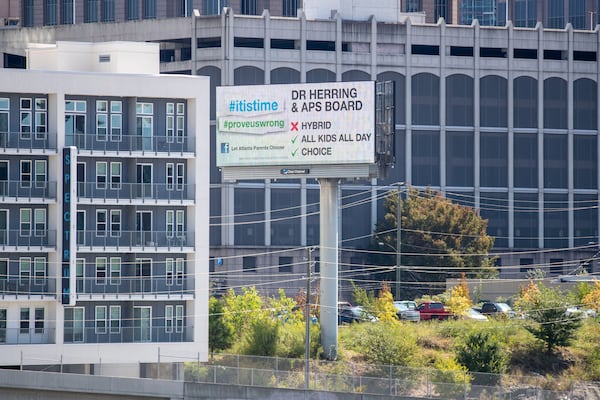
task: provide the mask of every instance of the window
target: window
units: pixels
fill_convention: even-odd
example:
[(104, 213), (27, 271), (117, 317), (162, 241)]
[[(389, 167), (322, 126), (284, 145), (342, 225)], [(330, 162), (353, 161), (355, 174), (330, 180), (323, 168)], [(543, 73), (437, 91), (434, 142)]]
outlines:
[(538, 159), (537, 138), (537, 134), (526, 134), (520, 133), (514, 135), (514, 183), (515, 187), (526, 187), (533, 188), (537, 187), (537, 163)]
[(474, 119), (474, 85), (473, 78), (462, 74), (457, 74), (446, 77), (446, 121), (448, 126), (472, 126)]
[(32, 99), (28, 98), (21, 98), (20, 101), (21, 108), (20, 117), (20, 135), (21, 139), (30, 139), (32, 130)]
[(43, 257), (35, 257), (34, 260), (34, 284), (39, 285), (45, 284), (46, 276), (46, 259)]
[(106, 236), (107, 222), (107, 211), (105, 210), (97, 210), (96, 213), (96, 236), (98, 237), (102, 237)]
[(44, 328), (45, 312), (44, 308), (35, 308), (34, 311), (34, 333), (39, 334), (43, 334), (44, 332)]
[(65, 342), (70, 343), (79, 343), (84, 341), (84, 315), (85, 315), (83, 307), (74, 307), (72, 308), (65, 308)]
[(169, 286), (173, 285), (174, 277), (174, 259), (170, 258), (167, 258), (165, 262), (166, 274), (166, 285)]
[(91, 22), (98, 22), (98, 4), (99, 0), (86, 0), (85, 4), (84, 15), (84, 22), (90, 23)]
[(256, 272), (256, 257), (252, 256), (246, 256), (244, 257), (243, 258), (243, 271), (246, 272)]
[(166, 213), (166, 234), (168, 238), (170, 238), (174, 237), (174, 211), (172, 210), (167, 210)]
[(170, 191), (174, 189), (174, 164), (172, 163), (166, 163), (166, 189)]
[(176, 134), (177, 139), (177, 143), (183, 143), (185, 130), (185, 104), (183, 103), (177, 103)]
[(473, 186), (474, 146), (473, 132), (447, 132), (446, 149), (446, 181), (449, 186)]
[(146, 19), (152, 19), (156, 18), (157, 14), (156, 13), (156, 0), (143, 0), (143, 18)]
[(176, 168), (176, 184), (177, 182), (176, 190), (181, 191), (183, 190), (184, 186), (184, 164), (182, 163), (177, 163)]
[(45, 98), (35, 98), (35, 135), (36, 139), (41, 140), (45, 139), (47, 130), (47, 103)]
[(0, 259), (0, 284), (3, 288), (8, 278), (8, 269), (9, 271), (8, 264), (8, 259)]
[(19, 333), (22, 334), (29, 334), (30, 320), (30, 309), (28, 308), (21, 308), (20, 311), (20, 328)]
[(183, 285), (184, 269), (184, 259), (182, 258), (177, 258), (176, 261), (176, 284), (180, 286)]
[(110, 284), (113, 285), (119, 285), (121, 282), (121, 258), (119, 257), (111, 257), (110, 260)]
[(482, 132), (480, 135), (480, 182), (482, 187), (506, 187), (508, 180), (508, 135), (503, 133), (494, 133)]
[(418, 12), (422, 11), (421, 0), (406, 0), (405, 2), (406, 12)]
[(117, 142), (121, 141), (122, 137), (122, 101), (111, 101), (111, 140)]
[(246, 15), (256, 15), (257, 13), (256, 0), (242, 0), (241, 3), (241, 14)]
[(297, 0), (283, 0), (283, 16), (288, 17), (296, 17), (297, 15), (297, 8), (298, 8), (297, 4)]
[(47, 164), (46, 160), (35, 160), (34, 169), (35, 167), (35, 187), (38, 188), (44, 188), (46, 187), (47, 175)]
[(138, 0), (126, 0), (126, 18), (129, 20), (134, 20), (139, 19), (139, 7)]
[(414, 125), (439, 125), (440, 101), (439, 77), (428, 73), (420, 73), (412, 76), (412, 87), (411, 91), (412, 105), (412, 121)]
[(22, 3), (23, 19), (22, 24), (26, 27), (32, 27), (34, 24), (34, 0), (24, 0)]
[(106, 141), (108, 133), (108, 102), (105, 100), (96, 100), (96, 139), (99, 141)]
[(279, 269), (278, 269), (280, 273), (292, 273), (293, 271), (293, 259), (292, 257), (284, 256), (280, 256), (279, 259)]
[(568, 139), (566, 135), (558, 134), (544, 134), (544, 188), (567, 188), (568, 174)]
[(597, 175), (598, 177), (597, 150), (597, 135), (573, 135), (573, 170), (574, 188), (579, 189), (596, 189), (598, 184)]
[(111, 237), (120, 237), (121, 235), (121, 210), (111, 210), (110, 213), (110, 233)]
[(25, 237), (29, 237), (31, 234), (32, 213), (32, 209), (20, 209), (20, 236)]
[(165, 332), (170, 333), (174, 332), (173, 331), (173, 321), (174, 317), (173, 312), (173, 306), (171, 305), (166, 305), (165, 308)]
[(176, 308), (176, 331), (177, 333), (181, 333), (183, 332), (184, 314), (184, 306), (182, 305), (177, 305)]
[(544, 105), (544, 128), (559, 129), (567, 129), (567, 110), (568, 106), (567, 101), (567, 82), (563, 79), (555, 77), (544, 80)]
[(95, 309), (95, 333), (98, 334), (102, 334), (106, 333), (107, 323), (106, 306), (96, 306)]
[(530, 267), (534, 264), (534, 262), (533, 258), (521, 258), (520, 261), (520, 272), (525, 273), (532, 269), (534, 267)]
[(122, 166), (121, 162), (111, 162), (110, 165), (110, 175), (111, 173), (110, 182), (110, 187), (112, 190), (116, 190), (121, 189), (121, 178)]
[(413, 163), (412, 169), (413, 179), (413, 184), (425, 186), (435, 186), (440, 184), (440, 140), (439, 133), (435, 131), (413, 131), (412, 145)]
[(64, 24), (72, 24), (75, 22), (74, 19), (74, 0), (62, 0), (61, 5), (62, 14), (61, 17), (61, 23)]
[(110, 333), (112, 334), (116, 334), (120, 333), (121, 327), (121, 307), (119, 306), (111, 306), (109, 307), (110, 315)]
[(0, 343), (5, 343), (6, 341), (7, 318), (7, 309), (0, 309)]
[(183, 237), (185, 233), (184, 230), (184, 210), (177, 210), (176, 213), (176, 231), (177, 237)]
[(106, 189), (107, 177), (107, 162), (96, 162), (96, 188), (99, 189)]
[(21, 285), (28, 284), (30, 279), (31, 263), (31, 258), (27, 257), (21, 257), (19, 260), (19, 282)]
[(45, 237), (47, 232), (46, 227), (46, 209), (34, 209), (34, 237)]
[(560, 258), (551, 258), (550, 261), (550, 267), (549, 271), (551, 275), (558, 275), (563, 274), (563, 262), (564, 260)]
[(102, 0), (102, 21), (107, 22), (111, 22), (115, 20), (115, 7), (114, 0)]
[(107, 258), (105, 257), (97, 257), (95, 261), (96, 267), (96, 284), (101, 285), (105, 285), (106, 283), (107, 262)]
[(141, 139), (142, 150), (152, 150), (153, 146), (153, 103), (136, 103), (136, 133)]
[(84, 142), (83, 141), (86, 130), (86, 111), (87, 107), (85, 101), (77, 100), (65, 100), (65, 132), (68, 138), (70, 137), (73, 145), (83, 146)]
[(21, 160), (20, 171), (21, 169), (20, 180), (20, 184), (21, 188), (27, 188), (31, 187), (32, 173), (32, 161), (28, 160)]
[(174, 113), (175, 109), (174, 107), (174, 103), (167, 103), (166, 106), (166, 133), (167, 141), (168, 143), (172, 143), (174, 139), (175, 131), (175, 118)]

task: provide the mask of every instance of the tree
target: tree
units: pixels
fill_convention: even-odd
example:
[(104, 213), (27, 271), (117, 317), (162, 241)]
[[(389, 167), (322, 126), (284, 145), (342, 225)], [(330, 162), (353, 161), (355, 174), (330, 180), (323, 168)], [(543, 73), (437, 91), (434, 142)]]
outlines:
[(457, 285), (451, 289), (449, 297), (446, 304), (452, 313), (457, 316), (464, 315), (468, 312), (472, 305), (472, 303), (470, 299), (468, 286), (466, 282), (466, 277), (464, 273), (462, 274), (461, 280), (458, 285)]
[(459, 363), (467, 368), (469, 371), (499, 374), (503, 373), (506, 368), (508, 361), (508, 357), (505, 350), (502, 347), (495, 336), (490, 331), (474, 331), (469, 333), (462, 343), (457, 346), (456, 356)]
[(236, 294), (234, 290), (230, 289), (223, 298), (224, 304), (224, 316), (225, 322), (229, 323), (233, 328), (235, 337), (239, 339), (250, 322), (258, 318), (264, 314), (263, 307), (264, 302), (262, 298), (255, 287), (244, 287), (241, 294)]
[[(409, 188), (405, 199), (400, 201), (401, 215), (401, 260), (403, 266), (419, 267), (408, 270), (401, 278), (403, 282), (421, 282), (416, 289), (402, 289), (405, 293), (409, 291), (413, 298), (428, 292), (441, 292), (446, 278), (459, 276), (464, 271), (468, 277), (495, 277), (498, 273), (493, 266), (494, 258), (488, 257), (489, 250), (493, 247), (494, 239), (486, 233), (487, 223), (473, 208), (453, 203), (437, 192), (427, 189), (421, 192), (413, 188)], [(393, 249), (396, 245), (398, 196), (396, 191), (392, 191), (385, 198), (384, 205), (386, 212), (383, 219), (378, 222), (374, 235), (374, 244), (384, 243)], [(389, 265), (395, 264), (395, 256), (389, 255)]]
[(229, 348), (232, 346), (234, 337), (233, 334), (233, 330), (230, 324), (226, 323), (224, 317), (224, 307), (222, 302), (212, 296), (209, 300), (209, 350), (212, 358), (215, 351), (224, 350)]
[(581, 324), (581, 316), (575, 315), (567, 315), (566, 310), (570, 305), (567, 296), (561, 292), (560, 288), (550, 288), (546, 287), (542, 284), (537, 284), (530, 280), (529, 286), (521, 289), (521, 291), (515, 302), (515, 307), (524, 312), (534, 324), (526, 325), (526, 329), (530, 331), (535, 337), (545, 343), (546, 351), (551, 354), (556, 347), (568, 345)]
[(588, 293), (584, 296), (582, 300), (582, 304), (586, 307), (593, 309), (597, 312), (600, 312), (600, 281), (596, 280), (595, 279), (593, 287), (591, 287)]
[(382, 289), (380, 290), (379, 295), (374, 301), (373, 307), (375, 315), (379, 321), (385, 322), (389, 322), (397, 320), (397, 312), (394, 306), (393, 301), (393, 296), (387, 283), (384, 283)]

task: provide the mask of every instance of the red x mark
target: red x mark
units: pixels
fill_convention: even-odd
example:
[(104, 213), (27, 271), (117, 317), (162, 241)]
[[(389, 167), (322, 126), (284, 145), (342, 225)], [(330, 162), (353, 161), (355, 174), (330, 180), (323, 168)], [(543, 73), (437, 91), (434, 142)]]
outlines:
[(299, 122), (291, 122), (291, 130), (289, 131), (297, 131), (299, 130), (298, 127)]

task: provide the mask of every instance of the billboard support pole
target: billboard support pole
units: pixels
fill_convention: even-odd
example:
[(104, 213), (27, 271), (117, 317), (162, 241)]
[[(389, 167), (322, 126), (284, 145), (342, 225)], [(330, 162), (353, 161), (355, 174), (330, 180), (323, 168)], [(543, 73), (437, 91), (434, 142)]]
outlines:
[(337, 204), (339, 197), (339, 178), (324, 178), (319, 180), (320, 188), (320, 263), (321, 267), (320, 274), (320, 311), (321, 341), (327, 359), (332, 360), (337, 359), (338, 333), (337, 316), (338, 286), (338, 245), (339, 209)]

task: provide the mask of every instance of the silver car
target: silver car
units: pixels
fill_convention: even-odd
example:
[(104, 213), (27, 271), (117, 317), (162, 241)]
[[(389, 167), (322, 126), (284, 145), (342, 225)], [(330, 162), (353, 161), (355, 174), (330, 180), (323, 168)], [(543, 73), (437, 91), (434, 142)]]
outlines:
[(416, 322), (420, 321), (420, 313), (417, 309), (417, 304), (413, 301), (394, 301), (394, 306), (397, 311), (397, 315), (400, 320), (404, 320)]

